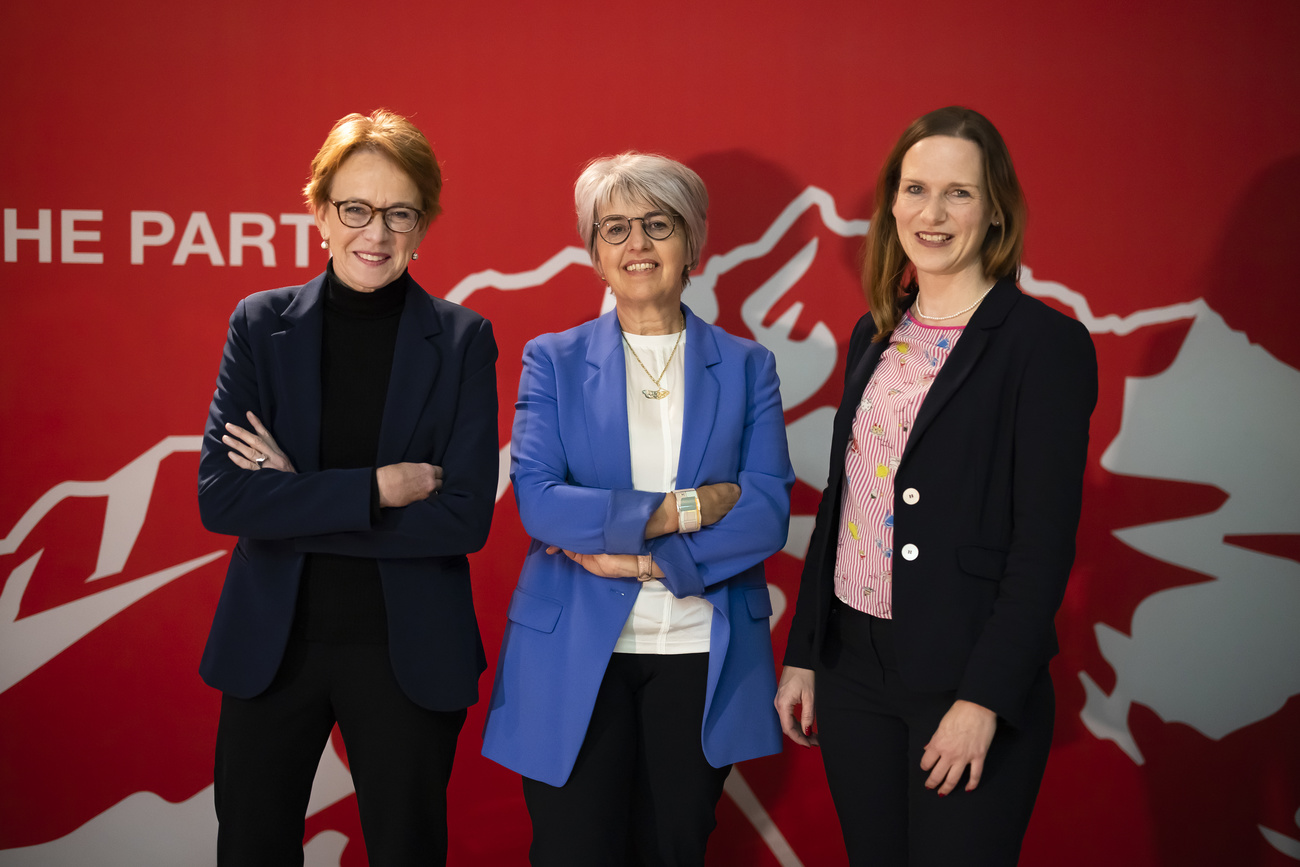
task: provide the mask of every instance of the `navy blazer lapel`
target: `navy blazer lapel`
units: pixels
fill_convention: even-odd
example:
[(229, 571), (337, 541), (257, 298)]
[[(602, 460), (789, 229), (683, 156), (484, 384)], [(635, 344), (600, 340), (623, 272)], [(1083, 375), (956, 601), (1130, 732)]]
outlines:
[(827, 482), (836, 488), (843, 473), (844, 454), (851, 436), (853, 422), (863, 394), (888, 344), (888, 339), (870, 343), (848, 376), (839, 409), (834, 420), (831, 445), (832, 451), (832, 467), (840, 469)]
[(951, 354), (940, 370), (922, 404), (909, 436), (900, 463), (905, 462), (926, 429), (971, 373), (988, 344), (992, 332), (1001, 325), (1020, 296), (1020, 291), (1010, 279), (1004, 279), (997, 283), (972, 316)]
[(284, 329), (271, 335), (276, 391), (273, 418), (263, 418), (278, 442), (300, 471), (314, 471), (319, 469), (321, 402), (321, 360), (323, 325), (323, 299), (325, 275), (321, 274), (301, 288), (280, 317)]
[(584, 413), (592, 458), (596, 469), (598, 486), (610, 489), (628, 489), (632, 487), (630, 447), (626, 403), (626, 366), (622, 343), (622, 332), (615, 311), (610, 311), (593, 322), (586, 353), (587, 377), (583, 383)]
[[(379, 467), (408, 459), (408, 448), (442, 366), (441, 352), (435, 338), (442, 332), (442, 324), (430, 298), (412, 278), (408, 286), (395, 344), (392, 368), (386, 396), (376, 459)], [(454, 407), (442, 407), (450, 420)]]
[(716, 419), (720, 392), (720, 387), (711, 367), (722, 361), (715, 336), (710, 328), (683, 305), (686, 325), (684, 367), (685, 402), (681, 445), (676, 479), (678, 488), (693, 487), (703, 482), (698, 476)]
[[(833, 423), (827, 488), (823, 491), (823, 501), (831, 504), (829, 514), (835, 518), (831, 526), (837, 526), (845, 473), (845, 455), (852, 432), (852, 425), (864, 391), (889, 341), (869, 342), (866, 348), (847, 374), (844, 390)], [(823, 555), (830, 558), (831, 567), (836, 549), (833, 539), (824, 548)], [(824, 573), (829, 579), (833, 568)], [(816, 556), (810, 549), (808, 556)]]

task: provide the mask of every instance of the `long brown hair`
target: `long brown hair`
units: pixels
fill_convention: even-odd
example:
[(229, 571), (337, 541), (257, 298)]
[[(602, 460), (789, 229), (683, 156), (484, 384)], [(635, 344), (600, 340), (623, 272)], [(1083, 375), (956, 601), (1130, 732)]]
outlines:
[(907, 293), (916, 292), (916, 274), (902, 248), (892, 210), (899, 184), (903, 157), (918, 141), (936, 135), (950, 136), (974, 142), (983, 154), (984, 182), (991, 211), (999, 225), (990, 227), (980, 253), (986, 277), (1000, 279), (1010, 276), (1018, 280), (1022, 252), (1027, 208), (1006, 144), (992, 123), (976, 111), (957, 105), (934, 110), (913, 121), (896, 143), (882, 167), (876, 184), (874, 210), (864, 245), (862, 284), (876, 327), (875, 341), (887, 339), (899, 322)]

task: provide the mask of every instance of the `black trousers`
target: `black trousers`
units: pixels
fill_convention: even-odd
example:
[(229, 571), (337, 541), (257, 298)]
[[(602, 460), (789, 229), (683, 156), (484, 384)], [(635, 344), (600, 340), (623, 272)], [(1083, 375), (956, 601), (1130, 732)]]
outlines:
[(302, 865), (305, 815), (317, 766), (334, 724), (338, 723), (347, 749), (369, 861), (372, 865), (445, 865), (447, 849), (446, 794), (458, 735), (467, 711), (437, 712), (418, 707), (401, 691), (392, 671), (386, 644), (340, 644), (292, 640), (271, 688), (249, 701), (223, 695), (216, 750), (215, 797), (218, 820), (218, 864), (227, 867)]
[(1015, 867), (1050, 750), (1055, 711), (1052, 685), (1045, 666), (1032, 688), (1022, 727), (1016, 729), (1000, 720), (977, 789), (965, 792), (966, 776), (946, 798), (923, 786), (929, 774), (919, 767), (924, 748), (955, 699), (954, 692), (926, 693), (909, 690), (900, 680), (892, 639), (893, 621), (875, 618), (835, 603), (815, 682), (818, 729), (823, 760), (851, 864), (878, 867), (984, 867)]
[(708, 654), (659, 655), (614, 653), (604, 676), (586, 735), (569, 780), (559, 788), (524, 777), (523, 788), (534, 831), (529, 860), (534, 867), (616, 867), (632, 865), (703, 865), (708, 838), (716, 825), (715, 810), (731, 765), (714, 769), (703, 755), (701, 736), (707, 682)]

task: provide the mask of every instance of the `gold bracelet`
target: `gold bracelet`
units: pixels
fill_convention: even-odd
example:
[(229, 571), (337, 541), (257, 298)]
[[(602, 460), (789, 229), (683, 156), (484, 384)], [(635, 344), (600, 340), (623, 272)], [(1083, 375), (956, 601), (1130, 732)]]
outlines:
[(652, 556), (647, 553), (642, 555), (637, 555), (638, 581), (642, 582), (646, 582), (653, 579), (653, 565)]

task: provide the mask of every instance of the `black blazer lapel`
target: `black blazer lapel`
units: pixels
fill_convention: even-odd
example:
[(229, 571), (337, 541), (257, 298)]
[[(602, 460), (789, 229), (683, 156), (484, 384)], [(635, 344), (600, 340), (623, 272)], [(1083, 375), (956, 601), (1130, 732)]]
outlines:
[(284, 329), (271, 334), (271, 350), (274, 358), (275, 398), (274, 416), (262, 419), (299, 471), (314, 471), (319, 469), (321, 401), (321, 349), (323, 329), (323, 295), (325, 278), (323, 274), (303, 286), (281, 316)]
[(844, 457), (851, 435), (853, 422), (864, 391), (888, 344), (888, 340), (869, 343), (847, 378), (840, 406), (835, 416), (831, 446), (832, 454), (830, 486), (838, 489), (840, 479), (843, 475)]
[(428, 409), (444, 412), (450, 422), (455, 410), (453, 406), (430, 408), (426, 405), (442, 366), (442, 358), (436, 338), (444, 329), (429, 296), (411, 279), (398, 328), (391, 373), (381, 425), (377, 456), (377, 467), (405, 461), (410, 443), (422, 415)]
[(1002, 325), (1008, 313), (1020, 297), (1020, 293), (1012, 280), (999, 281), (972, 316), (951, 354), (940, 370), (922, 404), (907, 441), (900, 463), (905, 463), (930, 424), (966, 380), (984, 352), (993, 332)]
[[(852, 425), (864, 391), (888, 343), (883, 341), (869, 344), (848, 374), (840, 405), (836, 413), (833, 423), (827, 487), (823, 493), (823, 500), (829, 503), (828, 526), (837, 527), (840, 503), (845, 475), (845, 454), (852, 431)], [(827, 559), (828, 567), (822, 571), (829, 577), (833, 573), (834, 541), (828, 541), (822, 553)], [(808, 558), (816, 557), (816, 552), (809, 549)]]

